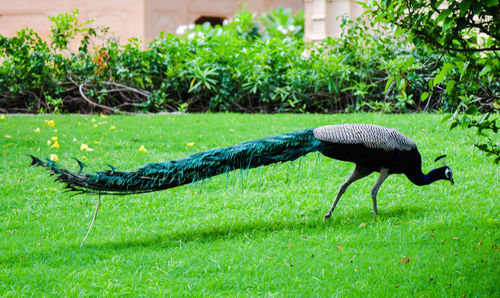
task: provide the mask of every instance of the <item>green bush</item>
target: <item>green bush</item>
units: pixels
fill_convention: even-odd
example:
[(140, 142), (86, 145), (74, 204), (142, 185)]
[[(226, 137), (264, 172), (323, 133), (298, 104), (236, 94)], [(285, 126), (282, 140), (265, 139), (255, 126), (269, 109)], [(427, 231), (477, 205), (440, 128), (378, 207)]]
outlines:
[[(246, 11), (237, 12), (232, 21), (222, 26), (198, 25), (181, 35), (163, 34), (151, 42), (143, 49), (139, 40), (133, 39), (123, 46), (103, 28), (93, 27), (90, 22), (78, 23), (77, 11), (52, 17), (53, 26), (49, 40), (43, 41), (33, 30), (23, 29), (13, 38), (0, 36), (0, 51), (2, 55), (0, 69), (0, 108), (6, 111), (45, 112), (190, 111), (194, 112), (217, 111), (256, 112), (313, 112), (362, 111), (403, 112), (436, 109), (450, 111), (456, 109), (460, 103), (457, 98), (469, 94), (468, 86), (441, 87), (438, 83), (429, 90), (428, 79), (441, 76), (440, 68), (454, 59), (450, 56), (435, 54), (424, 47), (416, 47), (403, 36), (383, 27), (379, 29), (360, 20), (343, 22), (343, 36), (339, 39), (328, 39), (315, 45), (303, 42), (303, 12), (293, 16), (291, 11), (282, 9), (268, 13), (259, 18)], [(473, 78), (475, 89), (494, 94), (499, 94), (500, 85), (486, 77)], [(482, 109), (489, 109), (490, 99), (474, 101)], [(78, 49), (70, 52), (67, 45), (81, 39)], [(450, 70), (448, 74), (463, 75), (464, 71)]]
[(500, 81), (498, 77), (500, 73), (500, 17), (500, 9), (499, 0), (482, 1), (478, 0), (446, 1), (421, 0), (409, 1), (385, 0), (375, 0), (365, 5), (369, 14), (377, 21), (390, 23), (398, 27), (398, 30), (405, 32), (416, 47), (427, 47), (432, 51), (441, 55), (443, 63), (439, 66), (437, 75), (428, 80), (428, 89), (422, 93), (422, 99), (435, 95), (441, 96), (444, 104), (453, 106), (455, 112), (451, 115), (444, 116), (444, 120), (451, 118), (451, 129), (458, 126), (468, 129), (474, 129), (478, 137), (475, 146), (493, 157), (495, 163), (500, 163), (500, 145), (498, 132), (500, 128), (498, 113), (500, 106), (499, 102), (500, 94)]

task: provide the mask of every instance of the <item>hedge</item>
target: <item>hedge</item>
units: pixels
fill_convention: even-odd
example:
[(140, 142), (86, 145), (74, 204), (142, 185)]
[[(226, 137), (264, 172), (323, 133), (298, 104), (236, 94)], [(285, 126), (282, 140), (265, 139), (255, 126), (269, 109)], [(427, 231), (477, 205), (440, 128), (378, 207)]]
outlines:
[[(447, 67), (453, 65), (453, 57), (434, 53), (424, 46), (417, 45), (389, 27), (375, 26), (360, 19), (353, 21), (344, 20), (342, 37), (312, 44), (303, 41), (303, 12), (293, 16), (291, 11), (281, 9), (267, 14), (259, 18), (247, 11), (240, 11), (224, 26), (197, 25), (180, 35), (162, 34), (144, 47), (138, 39), (131, 39), (124, 46), (104, 28), (96, 27), (91, 21), (79, 22), (76, 11), (52, 17), (51, 36), (44, 41), (34, 30), (28, 28), (21, 30), (13, 37), (0, 36), (0, 112), (82, 112), (148, 112), (169, 111), (214, 112), (226, 111), (251, 113), (304, 112), (370, 111), (401, 112), (434, 110), (454, 111), (464, 99), (470, 98), (478, 109), (489, 110), (494, 105), (500, 89), (500, 83), (492, 79), (492, 73), (484, 73), (480, 76), (472, 70), (480, 68), (481, 61), (460, 67)], [(454, 84), (463, 76), (470, 78), (466, 83)]]

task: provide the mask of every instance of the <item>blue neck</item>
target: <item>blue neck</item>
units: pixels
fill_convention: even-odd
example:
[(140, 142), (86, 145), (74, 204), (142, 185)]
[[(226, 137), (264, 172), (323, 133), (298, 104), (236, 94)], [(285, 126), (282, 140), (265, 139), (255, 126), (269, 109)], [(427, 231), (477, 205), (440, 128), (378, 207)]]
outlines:
[(423, 174), (421, 170), (413, 171), (405, 174), (411, 182), (419, 186), (426, 185), (430, 184), (438, 180), (445, 179), (446, 179), (443, 170), (445, 168), (438, 168), (432, 170), (427, 174)]

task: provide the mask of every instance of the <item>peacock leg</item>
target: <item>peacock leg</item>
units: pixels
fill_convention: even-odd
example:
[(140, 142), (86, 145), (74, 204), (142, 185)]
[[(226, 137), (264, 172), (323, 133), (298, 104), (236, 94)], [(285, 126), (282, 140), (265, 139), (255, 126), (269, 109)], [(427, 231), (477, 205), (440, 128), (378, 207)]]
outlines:
[(357, 180), (358, 180), (367, 176), (373, 172), (372, 170), (356, 165), (356, 166), (353, 172), (347, 180), (340, 188), (334, 202), (331, 207), (327, 214), (324, 216), (324, 220), (326, 220), (330, 218), (332, 214), (332, 213), (341, 197), (350, 184)]
[(391, 171), (387, 168), (383, 168), (380, 170), (380, 174), (376, 182), (371, 191), (371, 195), (373, 203), (373, 212), (371, 212), (375, 215), (377, 215), (377, 199), (376, 197), (379, 189), (382, 184), (389, 175), (389, 171)]

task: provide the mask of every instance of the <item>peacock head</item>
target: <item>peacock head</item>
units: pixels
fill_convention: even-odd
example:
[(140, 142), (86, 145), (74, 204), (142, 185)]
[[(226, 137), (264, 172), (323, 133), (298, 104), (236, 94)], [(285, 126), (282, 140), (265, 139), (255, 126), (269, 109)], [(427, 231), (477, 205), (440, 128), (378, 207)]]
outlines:
[(454, 182), (453, 175), (451, 168), (450, 168), (445, 164), (443, 159), (447, 156), (445, 155), (441, 155), (435, 159), (435, 162), (441, 160), (443, 167), (439, 168), (438, 170), (442, 179), (448, 180), (453, 186)]
[(452, 171), (448, 166), (444, 166), (443, 169), (444, 167), (444, 174), (446, 178), (446, 180), (450, 181), (450, 182), (453, 186), (454, 182)]

